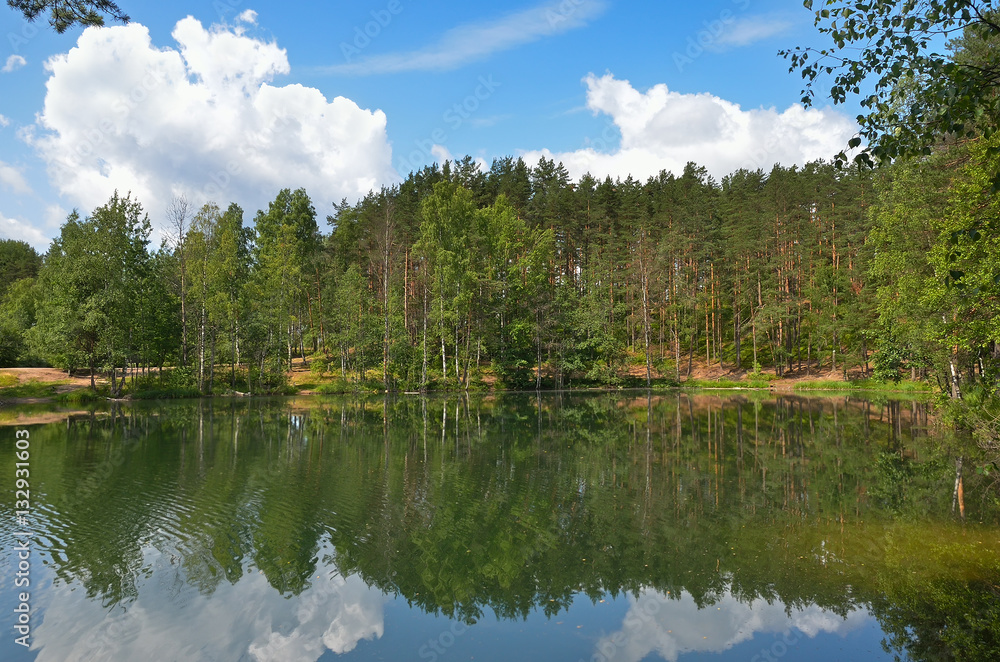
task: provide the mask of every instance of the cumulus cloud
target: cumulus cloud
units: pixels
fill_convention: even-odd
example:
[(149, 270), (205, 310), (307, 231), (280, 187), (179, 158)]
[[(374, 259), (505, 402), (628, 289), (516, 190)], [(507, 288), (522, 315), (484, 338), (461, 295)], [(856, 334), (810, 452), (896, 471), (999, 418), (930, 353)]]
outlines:
[(21, 219), (7, 217), (0, 211), (0, 238), (19, 240), (27, 242), (40, 251), (46, 250), (49, 244), (49, 239), (38, 229), (32, 224)]
[(0, 160), (0, 188), (18, 194), (31, 194), (31, 188), (20, 170)]
[[(454, 69), (471, 61), (484, 58), (492, 54), (582, 27), (604, 12), (606, 5), (603, 0), (557, 0), (504, 16), (491, 22), (472, 23), (458, 26), (448, 31), (436, 42), (416, 51), (368, 56), (349, 63), (324, 68), (327, 73), (362, 75), (420, 71), (437, 71)], [(355, 43), (344, 42), (340, 47), (346, 58), (352, 58), (379, 33), (373, 28), (365, 33), (369, 26), (359, 26), (353, 38)]]
[(239, 22), (251, 24), (256, 24), (258, 15), (257, 12), (251, 9), (247, 9), (238, 15), (236, 20)]
[(10, 119), (5, 116), (1, 114), (0, 115), (0, 128), (5, 128), (9, 126), (11, 122), (10, 123)]
[(63, 195), (86, 211), (106, 202), (114, 190), (133, 192), (155, 220), (174, 195), (185, 195), (194, 203), (237, 201), (249, 212), (265, 206), (281, 187), (305, 187), (316, 202), (358, 198), (382, 182), (394, 180), (384, 112), (366, 110), (342, 96), (328, 100), (319, 90), (296, 84), (275, 87), (273, 79), (290, 71), (286, 52), (277, 45), (246, 36), (234, 28), (220, 25), (207, 28), (190, 16), (178, 22), (172, 34), (176, 47), (159, 48), (152, 43), (148, 29), (140, 24), (84, 30), (74, 48), (45, 62), (50, 75), (43, 109), (34, 132), (25, 136), (47, 163), (51, 182)]
[(4, 65), (0, 70), (0, 72), (9, 73), (14, 71), (26, 65), (27, 64), (26, 59), (22, 56), (14, 54), (8, 57)]
[(822, 158), (830, 158), (844, 147), (857, 130), (852, 120), (830, 109), (807, 109), (796, 103), (781, 112), (774, 108), (743, 109), (737, 104), (707, 93), (685, 94), (672, 91), (663, 83), (642, 92), (635, 89), (628, 80), (618, 80), (610, 73), (600, 77), (592, 74), (583, 79), (587, 86), (587, 106), (594, 114), (607, 116), (609, 120), (602, 134), (581, 150), (556, 154), (548, 149), (524, 152), (524, 158), (531, 163), (542, 157), (562, 162), (575, 178), (587, 173), (600, 176), (647, 178), (665, 170), (679, 174), (690, 160), (706, 167), (715, 177), (720, 178), (740, 168), (769, 170), (776, 162), (788, 166)]
[(861, 627), (871, 618), (865, 611), (853, 611), (845, 618), (814, 605), (791, 609), (778, 601), (770, 603), (761, 598), (745, 604), (728, 593), (710, 607), (700, 609), (690, 594), (684, 593), (675, 598), (653, 591), (644, 591), (636, 598), (630, 597), (630, 606), (620, 630), (601, 638), (596, 647), (603, 660), (618, 662), (639, 662), (655, 651), (666, 662), (676, 662), (680, 655), (693, 652), (706, 653), (720, 653), (759, 634), (784, 633), (781, 644), (786, 650), (795, 644), (802, 634), (812, 639), (821, 633), (844, 635)]

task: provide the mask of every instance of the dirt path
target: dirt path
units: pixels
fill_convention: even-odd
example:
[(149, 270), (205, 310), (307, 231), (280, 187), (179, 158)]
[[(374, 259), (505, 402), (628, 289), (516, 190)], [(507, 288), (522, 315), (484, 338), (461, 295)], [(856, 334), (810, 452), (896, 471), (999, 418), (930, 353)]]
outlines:
[(2, 368), (0, 372), (16, 375), (19, 384), (34, 382), (45, 384), (56, 384), (56, 393), (64, 393), (90, 386), (90, 376), (78, 376), (68, 377), (66, 373), (53, 368)]

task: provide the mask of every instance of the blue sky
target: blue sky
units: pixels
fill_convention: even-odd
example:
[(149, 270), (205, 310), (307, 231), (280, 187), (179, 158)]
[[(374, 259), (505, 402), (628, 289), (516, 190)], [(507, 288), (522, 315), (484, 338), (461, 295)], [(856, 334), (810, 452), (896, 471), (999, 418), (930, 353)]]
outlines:
[(561, 159), (572, 173), (645, 178), (663, 169), (679, 172), (686, 160), (704, 164), (717, 179), (738, 167), (763, 168), (833, 156), (855, 132), (856, 106), (806, 110), (797, 105), (802, 82), (775, 53), (783, 47), (821, 44), (810, 13), (795, 1), (721, 0), (696, 3), (642, 3), (607, 0), (522, 1), (488, 5), (404, 0), (281, 3), (259, 0), (140, 3), (118, 2), (133, 17), (130, 25), (55, 34), (46, 24), (31, 24), (5, 6), (0, 11), (0, 157), (0, 236), (22, 239), (44, 250), (71, 208), (87, 213), (118, 189), (137, 195), (159, 229), (171, 197), (184, 194), (193, 204), (239, 202), (250, 217), (283, 187), (306, 187), (322, 218), (340, 198), (355, 200), (370, 188), (397, 182), (410, 170), (442, 159), (470, 154), (485, 165), (504, 155)]

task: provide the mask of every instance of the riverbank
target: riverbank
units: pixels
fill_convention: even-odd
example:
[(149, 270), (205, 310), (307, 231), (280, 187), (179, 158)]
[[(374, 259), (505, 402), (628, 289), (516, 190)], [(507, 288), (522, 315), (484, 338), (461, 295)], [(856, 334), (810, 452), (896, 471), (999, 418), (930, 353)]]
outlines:
[[(674, 378), (656, 375), (651, 386), (656, 390), (683, 389), (772, 391), (777, 392), (840, 392), (871, 391), (889, 393), (933, 395), (936, 391), (932, 384), (906, 380), (896, 383), (884, 383), (860, 377), (845, 380), (842, 372), (807, 369), (791, 371), (779, 378), (771, 374), (739, 374), (723, 370), (717, 366), (694, 365), (688, 378), (686, 373), (679, 382)], [(11, 404), (37, 404), (57, 402), (75, 404), (89, 400), (107, 398), (107, 379), (97, 378), (98, 393), (93, 393), (89, 376), (72, 376), (52, 368), (5, 368), (0, 371), (0, 406)], [(354, 379), (344, 380), (338, 375), (318, 374), (301, 361), (296, 361), (289, 376), (288, 394), (303, 395), (324, 395), (363, 392), (381, 392), (381, 384), (373, 374), (365, 381)], [(646, 388), (644, 369), (634, 366), (622, 378), (611, 384), (574, 380), (564, 386), (565, 390), (578, 390), (620, 388)], [(496, 391), (497, 381), (488, 375), (475, 383), (475, 391)], [(544, 379), (543, 390), (552, 390), (552, 381)], [(190, 389), (172, 397), (193, 397)], [(437, 387), (431, 390), (445, 392), (455, 389)], [(228, 395), (243, 396), (243, 392)]]
[[(58, 401), (78, 401), (93, 397), (89, 376), (68, 376), (66, 372), (51, 368), (2, 368), (0, 372), (0, 406), (7, 404), (32, 404)], [(102, 386), (106, 381), (100, 378), (97, 383)]]

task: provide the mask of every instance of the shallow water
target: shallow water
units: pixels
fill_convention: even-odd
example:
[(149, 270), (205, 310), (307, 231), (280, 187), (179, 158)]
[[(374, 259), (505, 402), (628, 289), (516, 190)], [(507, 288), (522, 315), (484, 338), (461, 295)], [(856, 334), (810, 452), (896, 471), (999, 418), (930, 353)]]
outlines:
[[(858, 399), (627, 393), (364, 399), (315, 398), (135, 404), (75, 412), (35, 408), (0, 416), (0, 450), (10, 485), (2, 500), (0, 580), (4, 627), (0, 658), (17, 660), (789, 660), (996, 659), (1000, 649), (1000, 514), (992, 479), (975, 472), (976, 458), (964, 458), (960, 473), (952, 441), (938, 437), (923, 403)], [(26, 531), (30, 538), (30, 650), (15, 643), (17, 554)], [(15, 434), (23, 428), (30, 433), (30, 514), (19, 528), (14, 499)]]

